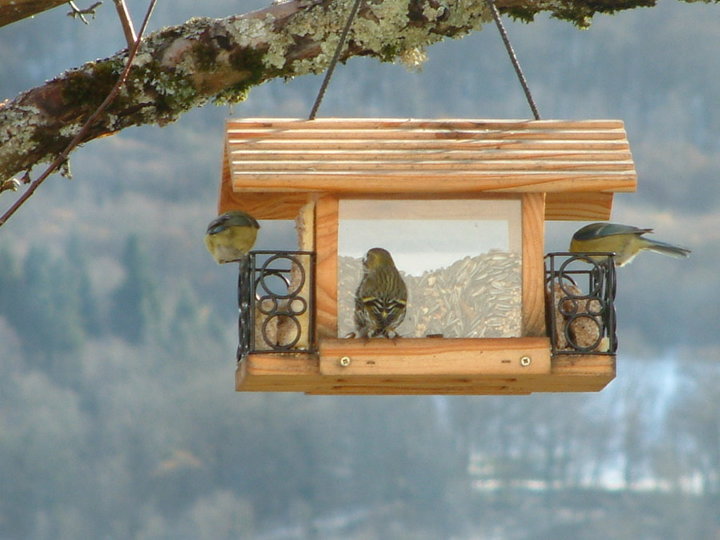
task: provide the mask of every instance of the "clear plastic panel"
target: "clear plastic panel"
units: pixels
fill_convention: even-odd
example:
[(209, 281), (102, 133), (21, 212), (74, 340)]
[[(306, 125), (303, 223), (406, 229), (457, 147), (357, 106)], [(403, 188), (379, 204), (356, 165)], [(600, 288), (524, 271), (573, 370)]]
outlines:
[(338, 337), (344, 337), (355, 331), (353, 319), (355, 293), (362, 277), (362, 260), (369, 248), (380, 247), (389, 251), (408, 288), (407, 314), (397, 333), (403, 337), (519, 337), (521, 333), (522, 265), (522, 232), (521, 203), (520, 199), (409, 200), (347, 199), (339, 202), (338, 273)]

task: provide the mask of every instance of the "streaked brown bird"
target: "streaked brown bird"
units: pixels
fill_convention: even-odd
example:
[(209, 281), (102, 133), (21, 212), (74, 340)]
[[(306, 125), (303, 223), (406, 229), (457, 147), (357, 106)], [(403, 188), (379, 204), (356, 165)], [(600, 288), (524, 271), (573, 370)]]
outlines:
[(204, 240), (208, 250), (219, 264), (237, 261), (245, 257), (255, 243), (257, 232), (260, 227), (255, 218), (242, 211), (234, 210), (223, 213), (209, 223)]
[(405, 318), (407, 301), (407, 287), (396, 267), (390, 253), (386, 249), (376, 247), (369, 250), (363, 260), (363, 276), (356, 292), (354, 317), (357, 337), (364, 338), (382, 337), (389, 338), (394, 338), (398, 336), (396, 329)]

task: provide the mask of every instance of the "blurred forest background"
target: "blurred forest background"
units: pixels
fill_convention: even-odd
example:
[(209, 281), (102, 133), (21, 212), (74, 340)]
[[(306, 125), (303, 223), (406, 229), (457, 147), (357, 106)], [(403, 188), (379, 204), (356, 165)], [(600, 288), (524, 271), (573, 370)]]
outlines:
[[(717, 276), (720, 259), (720, 7), (666, 1), (657, 7), (598, 18), (587, 32), (544, 17), (529, 25), (508, 22), (509, 32), (544, 118), (624, 118), (639, 173), (639, 193), (617, 196), (613, 220), (656, 229), (658, 238), (694, 249), (688, 261), (645, 255), (619, 272), (619, 376), (602, 393), (513, 397), (321, 397), (234, 393), (236, 307), (233, 302), (236, 268), (215, 265), (201, 243), (205, 225), (215, 214), (224, 119), (228, 116), (307, 116), (320, 82), (319, 76), (272, 82), (253, 90), (248, 100), (230, 110), (210, 106), (187, 114), (172, 126), (131, 129), (87, 145), (72, 155), (73, 181), (53, 176), (0, 232), (0, 538), (11, 539), (433, 538), (480, 539), (720, 539), (720, 299)], [(495, 28), (489, 24), (479, 33), (432, 47), (422, 72), (356, 58), (337, 68), (320, 116), (527, 118), (531, 115)], [(86, 60), (106, 56), (125, 46), (112, 3), (106, 1), (88, 27), (66, 16), (64, 7), (0, 29), (0, 99), (8, 98)], [(220, 17), (261, 7), (269, 0), (160, 1), (153, 29), (198, 16)], [(289, 248), (295, 240), (287, 224), (264, 223), (258, 248)], [(546, 250), (565, 250), (577, 223), (549, 223)], [(147, 2), (128, 0), (138, 22)], [(3, 209), (17, 196), (2, 194)]]

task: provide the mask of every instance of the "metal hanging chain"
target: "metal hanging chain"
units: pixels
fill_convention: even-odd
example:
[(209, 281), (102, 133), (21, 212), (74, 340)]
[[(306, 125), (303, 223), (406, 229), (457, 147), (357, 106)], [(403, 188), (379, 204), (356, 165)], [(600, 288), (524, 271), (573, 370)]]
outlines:
[(507, 33), (501, 20), (499, 12), (493, 0), (485, 0), (488, 6), (498, 29), (516, 73), (525, 94), (527, 100), (535, 119), (540, 121), (540, 116), (526, 80), (511, 44)]
[(362, 0), (355, 0), (345, 26), (341, 35), (333, 57), (328, 68), (309, 116), (309, 120), (314, 120), (318, 110), (322, 101), (328, 85), (333, 73), (353, 21), (358, 11)]

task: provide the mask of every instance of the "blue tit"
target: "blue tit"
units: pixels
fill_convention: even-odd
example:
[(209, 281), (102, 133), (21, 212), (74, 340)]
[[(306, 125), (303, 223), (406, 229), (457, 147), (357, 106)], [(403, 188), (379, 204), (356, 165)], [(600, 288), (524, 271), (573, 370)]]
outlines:
[(363, 276), (356, 292), (354, 318), (358, 337), (364, 338), (383, 337), (389, 338), (398, 336), (395, 330), (402, 322), (406, 314), (407, 294), (407, 287), (396, 267), (391, 255), (387, 250), (380, 248), (373, 248), (368, 251), (363, 260)]
[(245, 212), (234, 210), (222, 214), (209, 223), (204, 240), (208, 250), (219, 264), (236, 261), (245, 257), (255, 243), (257, 232), (260, 227), (257, 221), (251, 216)]
[(651, 233), (653, 229), (643, 229), (632, 226), (609, 223), (594, 223), (581, 228), (573, 235), (570, 246), (570, 251), (574, 253), (603, 252), (615, 252), (615, 266), (622, 266), (628, 263), (642, 250), (648, 250), (675, 257), (686, 257), (692, 252), (688, 249), (643, 237), (647, 233)]

